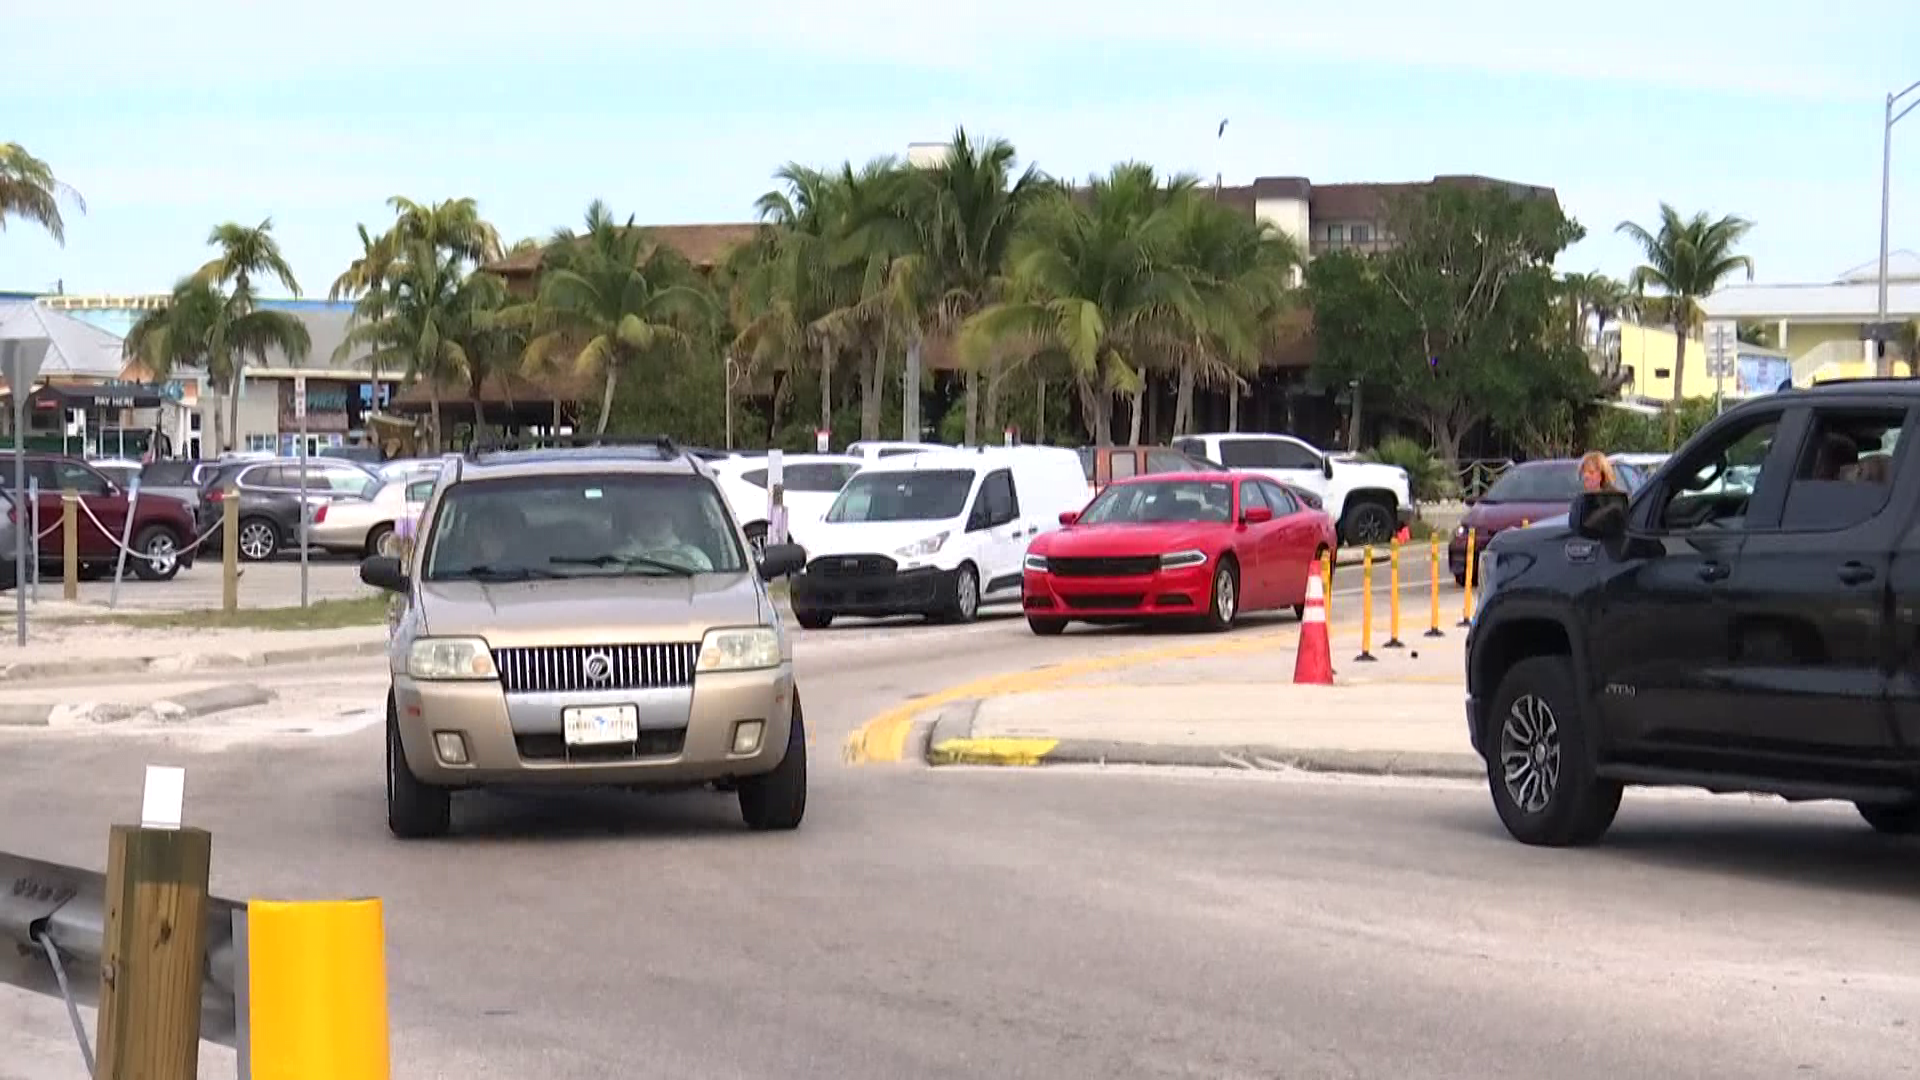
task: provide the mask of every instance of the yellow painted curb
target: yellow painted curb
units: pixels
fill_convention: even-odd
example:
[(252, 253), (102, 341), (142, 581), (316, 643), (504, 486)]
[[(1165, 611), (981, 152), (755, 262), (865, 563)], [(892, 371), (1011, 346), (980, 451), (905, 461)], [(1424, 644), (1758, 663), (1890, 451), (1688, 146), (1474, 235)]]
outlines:
[(988, 676), (952, 686), (902, 704), (873, 717), (850, 735), (843, 754), (849, 763), (901, 762), (914, 720), (924, 712), (958, 701), (1024, 692), (1045, 688), (1081, 675), (1120, 669), (1137, 664), (1257, 652), (1297, 633), (1297, 626), (1194, 644), (1145, 649), (1124, 653), (1076, 659), (1034, 670)]
[(929, 752), (929, 763), (941, 765), (969, 765), (1030, 766), (1039, 765), (1058, 744), (1057, 739), (1020, 737), (988, 737), (984, 738), (959, 738), (943, 740)]

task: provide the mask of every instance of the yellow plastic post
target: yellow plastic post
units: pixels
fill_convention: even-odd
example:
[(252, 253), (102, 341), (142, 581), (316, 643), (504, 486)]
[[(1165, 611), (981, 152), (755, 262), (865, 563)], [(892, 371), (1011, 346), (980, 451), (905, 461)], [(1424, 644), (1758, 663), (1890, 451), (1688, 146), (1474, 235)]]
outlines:
[(1371, 653), (1372, 609), (1373, 591), (1372, 587), (1373, 549), (1371, 545), (1363, 547), (1362, 575), (1361, 651), (1355, 658), (1356, 662), (1372, 662), (1377, 660)]
[(1331, 636), (1332, 615), (1333, 561), (1333, 552), (1324, 550), (1321, 557), (1321, 572), (1323, 588), (1323, 604), (1327, 625)]
[(255, 1080), (389, 1080), (391, 1074), (382, 903), (377, 898), (344, 901), (292, 902), (251, 901), (247, 913), (251, 1077)]
[(1383, 648), (1394, 649), (1405, 648), (1399, 637), (1401, 620), (1401, 589), (1400, 562), (1402, 543), (1396, 536), (1390, 548), (1390, 635), (1388, 640), (1383, 643)]
[(1476, 532), (1470, 528), (1467, 537), (1465, 572), (1465, 586), (1463, 594), (1462, 617), (1457, 626), (1466, 627), (1472, 624), (1474, 592), (1477, 576), (1477, 568), (1475, 555), (1476, 545)]
[(1441, 570), (1440, 542), (1437, 535), (1430, 538), (1430, 626), (1424, 636), (1431, 638), (1443, 637), (1444, 633), (1440, 628), (1440, 592)]

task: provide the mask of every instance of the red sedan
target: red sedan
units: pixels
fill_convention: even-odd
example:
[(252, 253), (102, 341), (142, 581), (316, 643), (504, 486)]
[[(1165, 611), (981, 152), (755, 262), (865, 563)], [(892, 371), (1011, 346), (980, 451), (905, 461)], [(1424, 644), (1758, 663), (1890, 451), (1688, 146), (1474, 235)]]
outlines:
[(1113, 623), (1163, 618), (1203, 619), (1212, 629), (1227, 629), (1243, 611), (1302, 607), (1310, 565), (1337, 544), (1333, 520), (1278, 482), (1256, 475), (1211, 472), (1155, 474), (1114, 482), (1078, 514), (1061, 514), (1062, 529), (1036, 537), (1028, 548), (1023, 571), (1023, 606), (1035, 634), (1058, 635), (1070, 621)]

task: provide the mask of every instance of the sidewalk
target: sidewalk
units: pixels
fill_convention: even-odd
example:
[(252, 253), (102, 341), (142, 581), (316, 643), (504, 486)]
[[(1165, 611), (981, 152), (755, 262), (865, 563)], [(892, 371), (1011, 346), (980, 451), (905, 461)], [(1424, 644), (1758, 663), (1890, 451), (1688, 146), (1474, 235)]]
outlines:
[(1160, 661), (1068, 678), (1048, 688), (952, 703), (937, 716), (928, 735), (927, 761), (934, 765), (1136, 764), (1308, 770), (1470, 778), (1484, 776), (1484, 766), (1472, 751), (1464, 725), (1463, 633), (1450, 630), (1444, 639), (1411, 638), (1406, 649), (1388, 651), (1375, 642), (1375, 663), (1356, 662), (1358, 635), (1335, 630), (1336, 686), (1302, 686), (1291, 683), (1295, 636), (1288, 634), (1258, 652)]
[(57, 602), (42, 601), (40, 616), (31, 623), (27, 647), (20, 648), (8, 637), (0, 646), (0, 684), (84, 677), (155, 673), (176, 673), (307, 662), (346, 657), (384, 654), (389, 636), (385, 624), (318, 630), (158, 630), (51, 616)]

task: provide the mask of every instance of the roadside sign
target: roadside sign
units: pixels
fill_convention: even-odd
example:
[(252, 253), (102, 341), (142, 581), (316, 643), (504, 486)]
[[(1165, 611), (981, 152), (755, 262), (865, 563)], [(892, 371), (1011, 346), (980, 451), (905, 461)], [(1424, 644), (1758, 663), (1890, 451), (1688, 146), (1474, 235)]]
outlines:
[(1705, 340), (1708, 376), (1718, 380), (1733, 376), (1736, 372), (1738, 343), (1737, 326), (1734, 322), (1721, 320), (1708, 323), (1705, 330)]
[(296, 419), (304, 420), (307, 416), (307, 388), (305, 376), (296, 376), (294, 380), (294, 414)]
[(830, 429), (824, 428), (818, 428), (815, 432), (817, 453), (825, 454), (830, 452), (830, 442), (831, 436)]

